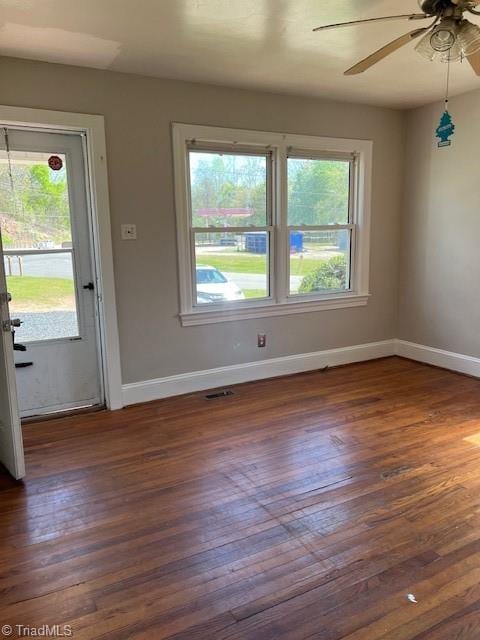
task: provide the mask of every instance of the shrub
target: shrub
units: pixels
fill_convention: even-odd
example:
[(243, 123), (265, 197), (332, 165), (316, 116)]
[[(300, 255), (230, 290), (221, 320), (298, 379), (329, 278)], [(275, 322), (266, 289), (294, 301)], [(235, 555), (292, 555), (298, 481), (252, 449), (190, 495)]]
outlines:
[(307, 293), (325, 290), (340, 289), (345, 289), (346, 285), (347, 269), (347, 264), (344, 256), (335, 256), (323, 262), (321, 266), (313, 272), (304, 277), (299, 289), (299, 293)]
[(12, 238), (8, 233), (4, 231), (2, 234), (2, 240), (4, 249), (5, 248), (12, 246), (13, 246), (14, 242)]

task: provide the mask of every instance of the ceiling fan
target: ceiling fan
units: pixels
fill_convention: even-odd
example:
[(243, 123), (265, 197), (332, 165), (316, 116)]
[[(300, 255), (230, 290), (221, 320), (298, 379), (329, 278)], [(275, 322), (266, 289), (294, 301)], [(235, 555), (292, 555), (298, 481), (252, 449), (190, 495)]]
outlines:
[(410, 21), (433, 19), (432, 23), (425, 27), (415, 29), (394, 40), (344, 72), (346, 76), (362, 73), (403, 46), (416, 39), (423, 36), (416, 46), (417, 52), (432, 61), (452, 62), (467, 59), (472, 67), (476, 74), (480, 76), (480, 27), (467, 20), (464, 16), (465, 11), (475, 15), (480, 15), (480, 11), (475, 8), (480, 4), (480, 0), (418, 0), (422, 13), (406, 14), (391, 16), (365, 19), (316, 27), (313, 31), (320, 31), (355, 25), (384, 21), (404, 19)]

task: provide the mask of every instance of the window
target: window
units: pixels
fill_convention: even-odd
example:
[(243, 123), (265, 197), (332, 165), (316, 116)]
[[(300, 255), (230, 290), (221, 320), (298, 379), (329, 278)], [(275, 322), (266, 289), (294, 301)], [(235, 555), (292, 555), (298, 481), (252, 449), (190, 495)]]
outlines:
[(366, 305), (368, 300), (369, 220), (372, 142), (363, 141), (309, 137), (173, 124), (181, 305), (180, 316), (184, 325)]
[(353, 216), (353, 205), (355, 161), (354, 157), (349, 158), (307, 157), (302, 153), (289, 152), (287, 159), (288, 171), (288, 230), (290, 241), (289, 274), (289, 295), (320, 295), (349, 291), (352, 262), (352, 237), (355, 227)]
[(270, 294), (270, 252), (272, 227), (271, 220), (271, 154), (266, 152), (239, 150), (234, 152), (218, 147), (216, 151), (202, 150), (200, 144), (189, 144), (188, 157), (190, 196), (190, 212), (195, 270), (194, 287), (196, 304), (200, 305), (234, 301), (267, 299)]
[(3, 228), (4, 263), (8, 289), (13, 298), (9, 306), (11, 314), (19, 315), (25, 323), (15, 331), (17, 340), (23, 343), (78, 337), (80, 331), (74, 275), (74, 259), (68, 173), (67, 169), (68, 157), (63, 154), (58, 154), (62, 167), (53, 171), (49, 166), (50, 153), (14, 150), (9, 153), (0, 151), (0, 196), (2, 203), (0, 222)]

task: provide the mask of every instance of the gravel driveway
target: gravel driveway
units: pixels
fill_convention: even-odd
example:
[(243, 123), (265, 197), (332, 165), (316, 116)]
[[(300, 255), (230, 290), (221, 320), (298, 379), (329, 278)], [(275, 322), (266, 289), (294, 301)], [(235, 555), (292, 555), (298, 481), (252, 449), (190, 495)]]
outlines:
[(16, 329), (16, 342), (22, 343), (22, 340), (28, 341), (37, 340), (54, 339), (78, 336), (78, 330), (76, 311), (53, 311), (51, 312), (28, 312), (19, 314), (24, 324), (18, 329)]

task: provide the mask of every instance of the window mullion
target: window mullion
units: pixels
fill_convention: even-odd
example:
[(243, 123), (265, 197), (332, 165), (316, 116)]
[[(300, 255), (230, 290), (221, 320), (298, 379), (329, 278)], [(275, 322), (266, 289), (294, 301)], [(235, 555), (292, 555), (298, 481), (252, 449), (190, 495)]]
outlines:
[(276, 175), (276, 187), (275, 191), (276, 201), (276, 206), (274, 211), (276, 228), (276, 239), (277, 249), (274, 273), (276, 288), (276, 300), (278, 304), (287, 301), (289, 290), (289, 234), (287, 222), (288, 186), (287, 163), (287, 150), (286, 145), (280, 145), (277, 150)]
[(349, 223), (353, 224), (357, 222), (355, 214), (357, 203), (356, 191), (358, 182), (358, 158), (356, 154), (354, 159), (350, 164), (349, 187)]
[(354, 291), (358, 290), (359, 286), (359, 280), (358, 282), (359, 272), (357, 266), (357, 261), (358, 249), (357, 245), (358, 239), (357, 229), (355, 225), (354, 225), (350, 233), (350, 252), (349, 275), (349, 279), (350, 289)]
[(197, 299), (197, 293), (196, 270), (196, 254), (195, 239), (196, 233), (190, 228), (189, 240), (190, 262), (190, 277), (191, 281), (190, 294), (190, 300), (191, 308), (194, 309)]
[(270, 299), (275, 299), (276, 293), (275, 271), (276, 267), (275, 264), (278, 247), (275, 235), (275, 219), (274, 221), (276, 197), (275, 196), (275, 189), (276, 179), (274, 172), (276, 166), (275, 157), (275, 151), (271, 150), (267, 166), (267, 174), (266, 178), (267, 190), (267, 214), (268, 234), (268, 295)]

